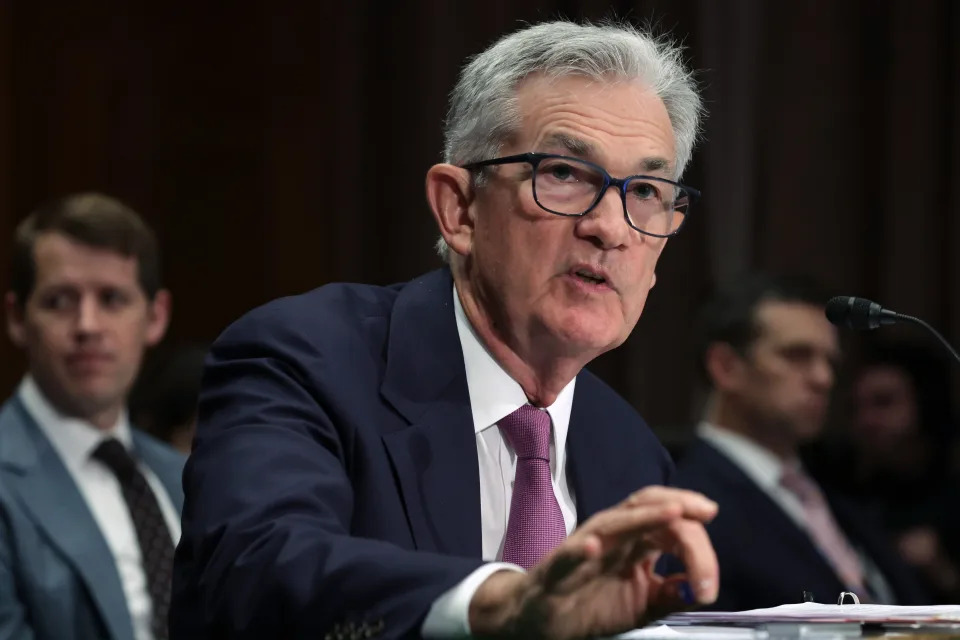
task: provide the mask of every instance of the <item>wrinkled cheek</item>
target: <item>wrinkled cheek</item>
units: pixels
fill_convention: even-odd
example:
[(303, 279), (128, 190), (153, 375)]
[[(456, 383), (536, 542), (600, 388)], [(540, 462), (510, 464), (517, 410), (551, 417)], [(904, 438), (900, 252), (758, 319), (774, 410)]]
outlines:
[(636, 292), (631, 295), (629, 293), (621, 297), (619, 301), (619, 311), (627, 328), (628, 333), (633, 330), (641, 317), (646, 305), (647, 299), (647, 293)]
[(595, 315), (597, 338), (612, 348), (621, 344), (628, 338), (635, 324), (628, 321), (624, 310), (618, 302), (610, 302), (601, 309), (597, 309)]

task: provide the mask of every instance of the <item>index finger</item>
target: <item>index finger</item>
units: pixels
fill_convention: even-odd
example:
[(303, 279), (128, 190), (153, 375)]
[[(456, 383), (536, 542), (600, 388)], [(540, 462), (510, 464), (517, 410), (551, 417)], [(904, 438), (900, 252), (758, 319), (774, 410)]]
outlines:
[(716, 599), (719, 586), (719, 566), (716, 554), (704, 525), (699, 522), (681, 519), (669, 522), (657, 533), (657, 537), (664, 536), (660, 541), (663, 549), (678, 556), (685, 566), (688, 581), (699, 604), (711, 604)]
[(615, 507), (599, 512), (587, 520), (582, 526), (577, 528), (577, 533), (592, 534), (606, 538), (615, 538), (626, 535), (633, 536), (661, 529), (664, 525), (682, 516), (682, 507), (678, 503), (665, 501), (661, 503)]
[(677, 503), (683, 508), (683, 517), (697, 519), (702, 522), (708, 522), (715, 517), (718, 509), (717, 503), (700, 493), (685, 489), (661, 486), (649, 486), (633, 493), (624, 500), (623, 504), (630, 506), (650, 505), (668, 502)]

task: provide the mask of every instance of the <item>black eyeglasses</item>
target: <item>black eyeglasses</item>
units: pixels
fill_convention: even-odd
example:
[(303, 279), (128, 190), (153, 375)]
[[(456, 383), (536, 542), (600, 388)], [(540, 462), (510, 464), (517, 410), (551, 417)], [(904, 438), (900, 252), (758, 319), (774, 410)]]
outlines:
[(700, 191), (666, 179), (640, 175), (636, 175), (621, 179), (613, 178), (603, 167), (585, 160), (560, 155), (540, 153), (525, 153), (466, 164), (462, 168), (474, 170), (489, 166), (527, 162), (533, 167), (532, 186), (534, 200), (544, 210), (557, 215), (573, 217), (584, 216), (594, 209), (611, 186), (617, 187), (620, 193), (626, 221), (630, 227), (644, 234), (656, 237), (669, 237), (678, 233), (690, 212), (692, 202), (700, 196)]

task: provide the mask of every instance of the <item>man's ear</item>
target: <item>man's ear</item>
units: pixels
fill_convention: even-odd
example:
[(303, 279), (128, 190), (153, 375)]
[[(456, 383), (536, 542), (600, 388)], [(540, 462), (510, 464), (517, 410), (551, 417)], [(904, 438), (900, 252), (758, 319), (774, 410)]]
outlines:
[(153, 300), (148, 302), (148, 313), (146, 337), (146, 345), (152, 347), (159, 343), (164, 336), (169, 325), (172, 301), (170, 292), (165, 289), (161, 289), (155, 295)]
[(15, 294), (11, 290), (5, 294), (4, 303), (7, 328), (8, 334), (12, 342), (19, 348), (24, 348), (26, 344), (25, 309), (19, 303)]
[(704, 356), (704, 365), (714, 388), (721, 391), (733, 389), (740, 386), (740, 382), (744, 374), (745, 364), (742, 356), (729, 344), (722, 342), (714, 342), (708, 347)]
[(470, 205), (473, 200), (473, 191), (469, 171), (449, 164), (437, 164), (430, 168), (426, 177), (426, 187), (427, 199), (440, 232), (452, 251), (462, 255), (467, 255), (471, 252), (474, 230), (474, 223), (470, 213)]

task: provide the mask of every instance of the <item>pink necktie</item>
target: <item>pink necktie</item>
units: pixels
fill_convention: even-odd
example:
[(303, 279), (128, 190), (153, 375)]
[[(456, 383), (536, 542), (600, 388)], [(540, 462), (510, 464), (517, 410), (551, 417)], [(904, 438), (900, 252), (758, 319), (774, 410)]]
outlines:
[(858, 557), (834, 518), (825, 499), (817, 485), (800, 469), (786, 468), (781, 478), (781, 485), (796, 495), (803, 506), (806, 514), (807, 528), (816, 545), (831, 564), (838, 576), (847, 587), (863, 591), (863, 570)]
[(513, 448), (517, 456), (516, 470), (510, 512), (503, 550), (503, 561), (514, 563), (526, 569), (533, 567), (547, 554), (560, 544), (566, 536), (566, 529), (561, 510), (553, 490), (549, 458), (549, 449), (551, 434), (551, 422), (549, 413), (526, 404), (498, 422), (502, 433)]

